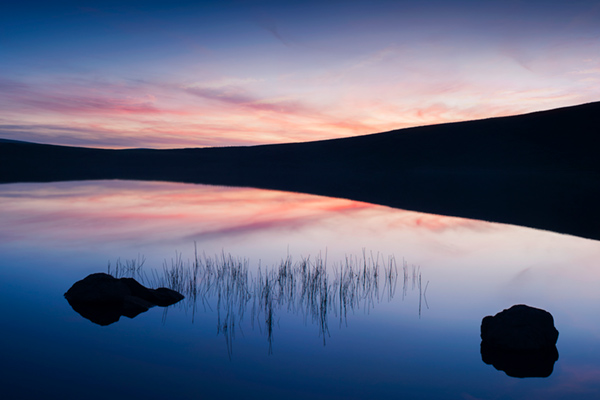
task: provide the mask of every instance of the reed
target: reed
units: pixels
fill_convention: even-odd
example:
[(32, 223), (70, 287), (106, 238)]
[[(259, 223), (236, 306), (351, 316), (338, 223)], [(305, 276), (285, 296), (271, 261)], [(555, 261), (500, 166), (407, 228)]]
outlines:
[(230, 357), (236, 331), (249, 311), (251, 326), (266, 335), (271, 354), (277, 317), (281, 310), (301, 315), (306, 323), (310, 322), (318, 327), (318, 334), (324, 345), (330, 335), (329, 322), (332, 317), (338, 320), (339, 326), (348, 325), (348, 316), (358, 310), (368, 313), (381, 301), (391, 302), (396, 294), (398, 283), (402, 283), (402, 300), (407, 296), (409, 290), (419, 292), (419, 318), (422, 311), (422, 299), (428, 308), (426, 297), (427, 283), (423, 289), (420, 267), (407, 264), (404, 259), (399, 269), (394, 256), (386, 258), (380, 254), (362, 252), (362, 256), (348, 256), (328, 269), (325, 256), (307, 257), (295, 262), (289, 255), (276, 265), (266, 268), (259, 264), (250, 274), (250, 260), (243, 258), (236, 258), (230, 254), (221, 253), (212, 257), (199, 253), (195, 244), (194, 259), (184, 261), (180, 253), (175, 253), (175, 257), (164, 261), (162, 270), (152, 270), (148, 276), (142, 268), (146, 259), (142, 257), (133, 260), (117, 261), (114, 268), (109, 265), (108, 272), (118, 277), (127, 276), (137, 277), (146, 286), (167, 287), (183, 294), (186, 298), (177, 305), (191, 310), (193, 322), (198, 306), (202, 306), (205, 310), (216, 308), (217, 320), (216, 333), (224, 336)]
[(117, 278), (125, 277), (140, 278), (140, 274), (142, 273), (142, 268), (146, 261), (145, 257), (138, 254), (138, 257), (135, 259), (126, 259), (122, 262), (119, 257), (116, 261), (114, 267), (112, 266), (109, 260), (107, 268), (107, 273)]

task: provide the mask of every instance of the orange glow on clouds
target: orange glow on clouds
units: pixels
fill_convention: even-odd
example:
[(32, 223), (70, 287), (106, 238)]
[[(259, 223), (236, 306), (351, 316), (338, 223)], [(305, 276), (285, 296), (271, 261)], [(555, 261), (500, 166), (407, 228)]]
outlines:
[[(60, 95), (48, 92), (42, 85), (27, 93), (12, 93), (0, 92), (0, 99), (11, 105), (2, 119), (2, 136), (15, 139), (62, 144), (79, 144), (103, 147), (171, 147), (243, 145), (305, 141), (352, 136), (408, 127), (515, 114), (596, 100), (593, 90), (565, 91), (544, 88), (496, 87), (489, 84), (461, 83), (449, 88), (447, 83), (442, 82), (433, 87), (412, 88), (399, 80), (395, 89), (358, 87), (333, 99), (325, 99), (319, 104), (319, 93), (292, 100), (259, 96), (249, 97), (228, 95), (227, 90), (208, 92), (201, 96), (186, 88), (147, 85), (130, 87), (119, 97), (112, 93), (94, 96), (79, 95), (80, 87), (62, 87)], [(597, 78), (600, 74), (585, 74), (586, 79)]]
[[(201, 147), (294, 142), (353, 136), (409, 127), (517, 114), (600, 100), (600, 65), (597, 18), (599, 7), (563, 8), (556, 4), (538, 9), (521, 4), (458, 5), (432, 12), (432, 7), (413, 7), (401, 3), (369, 5), (360, 14), (341, 16), (339, 10), (320, 5), (322, 16), (307, 4), (294, 12), (278, 6), (259, 12), (260, 18), (227, 12), (227, 18), (237, 18), (239, 30), (224, 30), (221, 20), (207, 21), (206, 28), (215, 35), (194, 36), (185, 15), (171, 21), (155, 17), (164, 24), (183, 28), (164, 37), (160, 28), (154, 37), (162, 46), (136, 49), (129, 41), (152, 43), (147, 30), (118, 25), (120, 37), (105, 45), (107, 54), (97, 54), (86, 43), (38, 41), (46, 46), (35, 54), (27, 45), (8, 47), (7, 67), (0, 71), (0, 137), (46, 143), (80, 145), (114, 148), (133, 147)], [(58, 47), (64, 56), (49, 67), (42, 62), (52, 55), (46, 48)], [(310, 31), (298, 18), (297, 12), (310, 14)], [(91, 35), (102, 43), (103, 36)]]

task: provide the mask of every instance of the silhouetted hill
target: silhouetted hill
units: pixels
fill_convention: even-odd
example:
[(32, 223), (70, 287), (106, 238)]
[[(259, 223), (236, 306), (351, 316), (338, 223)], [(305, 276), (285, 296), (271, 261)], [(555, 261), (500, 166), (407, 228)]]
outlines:
[(109, 150), (8, 142), (0, 143), (0, 182), (38, 182), (64, 180), (116, 179), (158, 180), (267, 188), (346, 198), (411, 210), (515, 224), (600, 239), (600, 102), (516, 116), (412, 128), (349, 138), (302, 143), (240, 147), (163, 150)]

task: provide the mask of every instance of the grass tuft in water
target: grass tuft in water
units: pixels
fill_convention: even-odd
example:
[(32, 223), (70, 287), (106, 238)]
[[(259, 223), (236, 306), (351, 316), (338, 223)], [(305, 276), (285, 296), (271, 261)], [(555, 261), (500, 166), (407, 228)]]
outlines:
[(271, 353), (278, 313), (283, 310), (297, 314), (301, 314), (306, 324), (311, 323), (317, 326), (324, 345), (330, 336), (329, 321), (331, 317), (337, 319), (340, 327), (348, 325), (348, 315), (361, 309), (367, 314), (381, 301), (391, 301), (395, 296), (398, 284), (402, 282), (402, 300), (406, 297), (409, 291), (419, 290), (419, 318), (423, 299), (428, 309), (425, 295), (428, 283), (422, 288), (420, 266), (409, 266), (404, 259), (399, 269), (395, 257), (388, 257), (363, 251), (361, 257), (348, 256), (328, 269), (325, 257), (302, 258), (295, 263), (289, 255), (278, 264), (267, 268), (260, 265), (253, 269), (255, 275), (249, 272), (250, 263), (248, 259), (235, 257), (224, 253), (212, 257), (199, 253), (195, 245), (194, 259), (184, 261), (180, 252), (164, 263), (161, 270), (151, 270), (149, 277), (142, 268), (145, 262), (143, 257), (122, 262), (118, 259), (114, 268), (108, 267), (108, 272), (116, 277), (129, 276), (136, 278), (144, 285), (154, 287), (167, 287), (183, 294), (187, 298), (178, 304), (191, 310), (192, 322), (199, 306), (217, 313), (217, 334), (224, 336), (230, 356), (236, 331), (249, 311), (252, 329), (256, 327), (266, 335)]

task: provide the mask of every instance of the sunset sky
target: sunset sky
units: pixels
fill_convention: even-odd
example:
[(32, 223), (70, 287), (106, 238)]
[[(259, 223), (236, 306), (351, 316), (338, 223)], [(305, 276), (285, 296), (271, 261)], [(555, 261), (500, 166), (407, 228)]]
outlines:
[(251, 1), (33, 1), (5, 2), (0, 9), (0, 138), (59, 144), (113, 148), (134, 147), (190, 147), (244, 145), (292, 142), (351, 136), (407, 127), (522, 113), (600, 100), (600, 1), (494, 1)]

